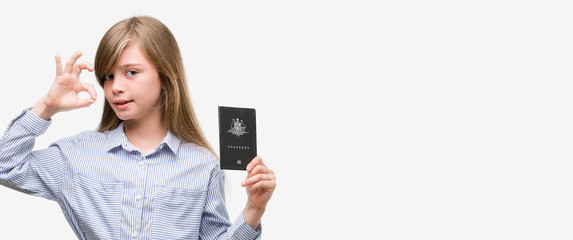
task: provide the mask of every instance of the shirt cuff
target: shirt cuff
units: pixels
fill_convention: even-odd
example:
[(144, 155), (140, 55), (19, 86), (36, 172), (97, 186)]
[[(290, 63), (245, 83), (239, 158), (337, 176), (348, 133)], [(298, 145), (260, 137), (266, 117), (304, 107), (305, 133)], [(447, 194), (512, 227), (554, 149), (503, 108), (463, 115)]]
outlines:
[(42, 119), (34, 114), (28, 109), (25, 109), (14, 121), (14, 123), (16, 123), (30, 131), (32, 133), (36, 135), (40, 135), (44, 133), (48, 128), (51, 123), (51, 120), (49, 121)]
[(241, 213), (237, 218), (235, 222), (235, 226), (237, 226), (235, 233), (239, 236), (239, 239), (260, 239), (260, 237), (262, 230), (261, 224), (260, 221), (256, 229), (254, 229), (249, 225), (245, 222), (244, 215)]

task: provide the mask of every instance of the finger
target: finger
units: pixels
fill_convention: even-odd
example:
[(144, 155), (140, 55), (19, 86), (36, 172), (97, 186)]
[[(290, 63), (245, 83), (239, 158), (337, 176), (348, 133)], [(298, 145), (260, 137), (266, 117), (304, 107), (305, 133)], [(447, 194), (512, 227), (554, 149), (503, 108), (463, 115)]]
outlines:
[(254, 192), (259, 190), (268, 191), (274, 191), (274, 190), (276, 187), (276, 182), (274, 181), (260, 181), (246, 188), (246, 190), (250, 192)]
[(256, 165), (252, 171), (248, 173), (247, 178), (254, 176), (258, 174), (267, 174), (269, 173), (274, 174), (274, 172), (266, 166), (264, 165)]
[(253, 185), (261, 181), (275, 181), (276, 179), (275, 175), (273, 174), (258, 174), (258, 175), (248, 178), (244, 181), (241, 184), (242, 187)]
[(56, 65), (56, 76), (57, 76), (61, 75), (63, 71), (61, 62), (61, 58), (58, 53), (57, 55), (56, 53), (55, 57)]
[(82, 56), (82, 52), (80, 51), (79, 51), (72, 55), (72, 56), (67, 62), (65, 67), (64, 72), (68, 73), (72, 73), (74, 66), (75, 62)]
[(95, 70), (94, 69), (92, 65), (90, 63), (86, 62), (81, 62), (76, 64), (75, 64), (74, 68), (74, 72), (77, 76), (78, 75), (80, 74), (82, 70), (87, 70), (91, 72)]
[(252, 161), (248, 164), (246, 169), (248, 172), (252, 171), (253, 168), (257, 165), (261, 164), (265, 165), (264, 164), (261, 157), (260, 156), (256, 156)]
[(88, 83), (82, 83), (82, 87), (81, 91), (85, 91), (89, 93), (91, 99), (95, 101), (97, 98), (97, 94), (93, 85)]
[(79, 108), (86, 107), (94, 103), (96, 101), (92, 98), (86, 98), (84, 99), (78, 99), (76, 106), (77, 107)]

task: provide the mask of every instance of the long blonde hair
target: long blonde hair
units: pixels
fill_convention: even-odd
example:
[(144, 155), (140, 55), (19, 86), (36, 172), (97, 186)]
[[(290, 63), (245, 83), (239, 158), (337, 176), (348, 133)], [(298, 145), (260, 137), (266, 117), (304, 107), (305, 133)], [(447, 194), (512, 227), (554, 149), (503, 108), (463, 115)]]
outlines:
[[(128, 44), (139, 43), (145, 57), (157, 68), (161, 82), (162, 120), (167, 122), (172, 132), (184, 142), (194, 143), (207, 149), (216, 155), (204, 135), (198, 123), (197, 118), (190, 100), (185, 73), (180, 51), (176, 40), (171, 32), (165, 25), (155, 18), (147, 16), (126, 18), (112, 26), (105, 34), (99, 44), (94, 63), (95, 73), (99, 83), (103, 88), (104, 76), (111, 74), (117, 63), (120, 55)], [(105, 100), (102, 118), (97, 131), (102, 132), (117, 128), (121, 121), (117, 116), (107, 101)]]

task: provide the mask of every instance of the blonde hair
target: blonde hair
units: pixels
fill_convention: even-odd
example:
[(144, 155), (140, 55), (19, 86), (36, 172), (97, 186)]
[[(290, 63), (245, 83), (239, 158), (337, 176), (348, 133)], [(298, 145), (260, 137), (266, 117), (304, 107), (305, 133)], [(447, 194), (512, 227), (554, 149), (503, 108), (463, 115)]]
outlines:
[[(172, 132), (184, 142), (194, 143), (207, 149), (216, 155), (204, 135), (200, 127), (190, 99), (181, 54), (176, 40), (171, 32), (165, 25), (155, 18), (147, 16), (140, 16), (122, 20), (111, 27), (102, 38), (98, 47), (94, 63), (95, 73), (99, 83), (103, 87), (104, 77), (112, 73), (117, 64), (120, 54), (130, 44), (140, 43), (139, 44), (144, 55), (157, 69), (161, 83), (162, 120), (167, 122)], [(104, 101), (104, 108), (98, 132), (116, 129), (121, 122), (107, 101)]]

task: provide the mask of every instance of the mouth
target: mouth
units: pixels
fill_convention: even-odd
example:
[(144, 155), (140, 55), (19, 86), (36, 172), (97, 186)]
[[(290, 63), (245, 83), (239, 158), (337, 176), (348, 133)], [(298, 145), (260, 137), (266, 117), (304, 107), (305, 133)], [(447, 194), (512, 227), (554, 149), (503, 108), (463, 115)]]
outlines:
[(112, 102), (114, 103), (113, 104), (119, 109), (124, 109), (128, 107), (131, 102), (133, 102), (133, 100), (116, 100)]

